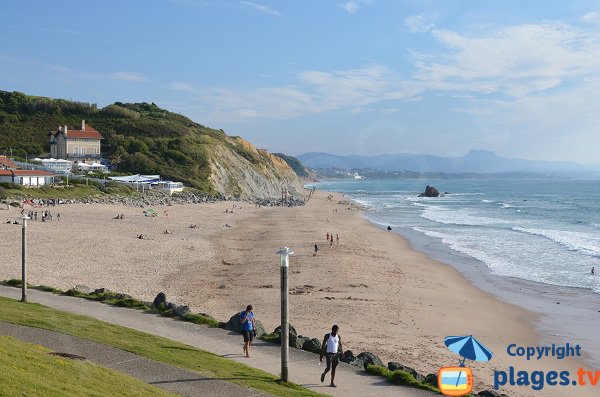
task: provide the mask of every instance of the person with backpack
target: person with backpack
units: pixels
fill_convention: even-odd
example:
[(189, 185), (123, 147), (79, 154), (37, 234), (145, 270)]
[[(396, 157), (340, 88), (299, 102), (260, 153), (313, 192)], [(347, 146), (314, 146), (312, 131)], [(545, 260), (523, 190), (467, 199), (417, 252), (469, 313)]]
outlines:
[(325, 354), (327, 366), (321, 376), (321, 382), (324, 382), (326, 374), (331, 370), (331, 380), (330, 387), (336, 387), (334, 381), (336, 368), (339, 363), (339, 359), (343, 351), (341, 338), (338, 332), (339, 328), (337, 325), (333, 325), (331, 333), (326, 334), (323, 341), (321, 349), (320, 359), (321, 363)]
[(255, 321), (252, 305), (248, 305), (245, 311), (240, 312), (240, 322), (241, 322), (243, 338), (244, 342), (244, 346), (243, 350), (247, 358), (251, 357), (249, 356), (249, 348), (252, 343), (255, 331), (254, 321)]

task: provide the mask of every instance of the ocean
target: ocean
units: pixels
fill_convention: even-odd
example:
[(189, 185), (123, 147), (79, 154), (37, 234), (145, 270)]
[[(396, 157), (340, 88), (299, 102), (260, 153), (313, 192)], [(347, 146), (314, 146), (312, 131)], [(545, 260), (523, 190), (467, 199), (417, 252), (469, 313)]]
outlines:
[[(426, 251), (429, 244), (419, 243), (419, 239), (434, 240), (465, 258), (473, 259), (472, 263), (483, 263), (493, 275), (509, 279), (514, 278), (555, 286), (584, 288), (600, 295), (600, 276), (591, 276), (592, 266), (600, 273), (600, 181), (566, 180), (479, 179), (475, 180), (348, 180), (326, 181), (315, 184), (319, 190), (343, 193), (364, 206), (368, 220), (385, 227), (391, 226), (393, 230), (405, 235), (413, 244)], [(416, 197), (428, 185), (435, 186), (444, 196), (436, 198)]]

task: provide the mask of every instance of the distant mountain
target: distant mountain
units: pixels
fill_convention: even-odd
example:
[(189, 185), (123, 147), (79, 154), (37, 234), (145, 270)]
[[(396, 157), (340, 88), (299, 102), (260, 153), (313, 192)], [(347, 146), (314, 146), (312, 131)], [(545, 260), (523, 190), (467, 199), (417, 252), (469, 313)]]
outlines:
[(421, 154), (389, 154), (373, 156), (350, 155), (342, 156), (325, 153), (312, 152), (303, 154), (296, 157), (306, 166), (312, 168), (369, 169), (374, 169), (386, 171), (442, 172), (451, 173), (464, 173), (468, 172), (485, 173), (510, 172), (579, 172), (600, 171), (600, 165), (584, 165), (573, 162), (561, 161), (540, 161), (501, 157), (490, 151), (480, 150), (471, 150), (465, 156), (457, 157), (444, 157)]

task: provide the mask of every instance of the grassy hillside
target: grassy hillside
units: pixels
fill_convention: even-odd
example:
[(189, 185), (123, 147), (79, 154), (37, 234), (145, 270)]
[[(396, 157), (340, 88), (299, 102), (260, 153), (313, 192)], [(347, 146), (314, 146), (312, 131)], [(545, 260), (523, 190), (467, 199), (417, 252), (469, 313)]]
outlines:
[(22, 342), (10, 337), (0, 336), (0, 370), (3, 375), (3, 379), (0, 383), (0, 396), (42, 396), (46, 397), (93, 396), (149, 396), (176, 397), (176, 394), (165, 391), (116, 371), (96, 365), (90, 362), (82, 362), (49, 355), (51, 351), (40, 346)]
[[(103, 134), (102, 152), (120, 171), (149, 174), (159, 174), (166, 178), (183, 182), (187, 185), (210, 193), (244, 193), (244, 181), (227, 181), (235, 192), (220, 191), (212, 174), (220, 155), (227, 154), (227, 164), (236, 159), (235, 167), (243, 167), (255, 170), (257, 175), (272, 178), (272, 174), (291, 172), (274, 163), (268, 152), (251, 149), (242, 139), (228, 136), (221, 130), (210, 129), (181, 115), (160, 108), (153, 103), (125, 103), (117, 102), (100, 109), (94, 104), (30, 96), (17, 92), (0, 91), (0, 153), (7, 153), (22, 157), (43, 155), (49, 152), (47, 133), (62, 124), (79, 130), (82, 118)], [(290, 177), (286, 174), (285, 182), (290, 183)]]

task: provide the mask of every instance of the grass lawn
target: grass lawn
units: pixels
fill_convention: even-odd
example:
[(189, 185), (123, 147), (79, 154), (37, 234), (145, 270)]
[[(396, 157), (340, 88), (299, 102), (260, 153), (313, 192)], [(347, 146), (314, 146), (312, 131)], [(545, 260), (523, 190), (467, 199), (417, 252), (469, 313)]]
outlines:
[(30, 197), (36, 199), (52, 199), (56, 198), (67, 199), (76, 199), (93, 197), (102, 195), (102, 192), (96, 186), (75, 185), (67, 187), (52, 187), (48, 186), (40, 187), (25, 187), (5, 189), (5, 193), (7, 197)]
[(106, 323), (92, 318), (63, 312), (33, 303), (22, 303), (11, 299), (0, 297), (0, 320), (12, 323), (58, 331), (91, 340), (137, 354), (144, 357), (190, 370), (201, 372), (205, 375), (217, 377), (244, 386), (249, 387), (278, 396), (323, 396), (323, 395), (291, 383), (280, 383), (278, 377), (268, 373), (174, 341), (127, 328)]
[(176, 396), (176, 394), (170, 393), (116, 371), (88, 362), (79, 361), (48, 355), (50, 351), (43, 347), (23, 342), (10, 337), (0, 336), (0, 371), (2, 378), (0, 385), (0, 396), (42, 396), (46, 397), (59, 396), (141, 396)]

